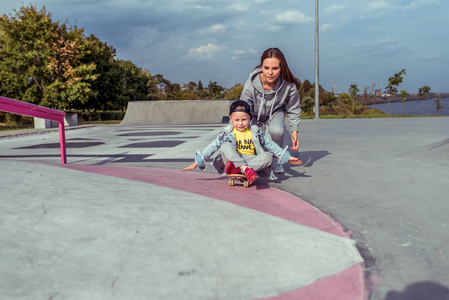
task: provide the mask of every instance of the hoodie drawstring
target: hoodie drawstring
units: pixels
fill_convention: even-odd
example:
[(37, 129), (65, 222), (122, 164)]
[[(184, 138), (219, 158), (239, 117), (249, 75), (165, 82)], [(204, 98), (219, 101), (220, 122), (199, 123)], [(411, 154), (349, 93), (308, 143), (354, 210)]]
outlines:
[[(262, 100), (259, 107), (257, 121), (261, 120), (260, 119), (261, 114), (262, 110), (266, 103), (265, 94), (266, 93), (262, 93)], [(274, 107), (276, 102), (277, 96), (279, 89), (275, 91), (275, 95), (273, 99), (272, 100), (269, 117), (269, 120), (271, 120)]]
[(266, 102), (265, 95), (265, 93), (262, 93), (262, 100), (260, 104), (258, 112), (257, 121), (261, 120), (260, 119), (261, 113), (264, 106)]
[(279, 89), (277, 91), (276, 89), (275, 95), (273, 99), (270, 111), (269, 120), (271, 120), (274, 106), (275, 106), (275, 103), (277, 98), (277, 94)]
[[(273, 93), (275, 94), (270, 107), (269, 119), (273, 118), (272, 117), (273, 111), (276, 105), (281, 104), (282, 103), (276, 103), (278, 99), (277, 98), (278, 92), (285, 86), (283, 85), (289, 84), (281, 77), (279, 77), (280, 83), (278, 87), (274, 89), (267, 93), (264, 89), (261, 81), (259, 77), (262, 72), (263, 71), (259, 68), (253, 71), (249, 76), (249, 81), (245, 83), (244, 91), (247, 83), (253, 87), (255, 91), (259, 92), (262, 96), (257, 114), (257, 121), (260, 121), (261, 115), (267, 101), (268, 100), (264, 97)], [(257, 102), (257, 94), (254, 94), (255, 98), (254, 97), (253, 102)], [(254, 110), (257, 108), (253, 106)], [(275, 83), (279, 83), (278, 81)]]

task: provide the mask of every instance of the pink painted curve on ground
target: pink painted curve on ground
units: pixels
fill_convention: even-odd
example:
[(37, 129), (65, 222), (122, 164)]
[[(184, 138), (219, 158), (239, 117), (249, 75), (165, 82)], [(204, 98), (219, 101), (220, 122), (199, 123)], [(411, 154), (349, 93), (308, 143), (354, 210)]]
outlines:
[(300, 224), (324, 231), (342, 237), (349, 237), (341, 225), (336, 222), (329, 216), (325, 214), (306, 202), (290, 194), (264, 184), (259, 183), (246, 189), (240, 186), (229, 187), (226, 176), (215, 175), (207, 173), (195, 172), (184, 172), (176, 170), (142, 167), (114, 166), (82, 165), (66, 165), (62, 167), (82, 171), (116, 177), (153, 184), (165, 187), (193, 193), (224, 201), (259, 211), (291, 221)]
[(345, 300), (360, 299), (366, 300), (367, 296), (364, 292), (363, 270), (360, 265), (355, 265), (335, 275), (320, 279), (309, 285), (299, 289), (295, 290), (276, 296), (267, 298), (263, 298), (263, 300), (302, 300), (302, 299), (309, 300)]
[[(142, 167), (83, 165), (57, 165), (65, 168), (137, 181), (189, 192), (227, 202), (275, 216), (303, 225), (342, 237), (349, 238), (350, 234), (346, 232), (341, 225), (336, 222), (330, 217), (306, 202), (290, 194), (261, 183), (245, 188), (239, 186), (229, 187), (227, 177), (213, 174), (197, 172), (184, 172), (177, 170)], [(296, 299), (319, 300), (333, 299), (338, 300), (366, 300), (362, 264), (357, 264), (335, 275), (320, 279), (308, 286), (273, 297), (265, 298), (267, 300), (283, 300)]]

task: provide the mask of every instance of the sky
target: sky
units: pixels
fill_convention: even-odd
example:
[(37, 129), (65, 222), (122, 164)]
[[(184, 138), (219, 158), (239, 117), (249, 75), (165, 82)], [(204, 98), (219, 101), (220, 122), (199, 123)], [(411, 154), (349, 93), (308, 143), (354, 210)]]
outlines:
[[(16, 0), (0, 0), (0, 15), (11, 14), (22, 5), (33, 5), (39, 10), (45, 5), (47, 12), (51, 13), (53, 21), (67, 22), (85, 30), (86, 35), (93, 34), (117, 50), (116, 58), (131, 61), (137, 66), (149, 70), (153, 75), (160, 74), (173, 83), (184, 84), (201, 81), (206, 86), (211, 80), (229, 89), (238, 83), (243, 84), (252, 70), (259, 64), (263, 51), (271, 47), (277, 47), (283, 52), (293, 75), (301, 80), (315, 81), (315, 1), (311, 0), (150, 0), (43, 0), (32, 0), (20, 3)], [(328, 91), (332, 91), (335, 83), (336, 93), (347, 92), (352, 84), (357, 84), (361, 94), (366, 86), (384, 90), (388, 83), (388, 79), (401, 70), (406, 69), (403, 81), (398, 88), (412, 94), (417, 93), (420, 86), (429, 85), (432, 92), (449, 93), (449, 0), (340, 0), (319, 0), (319, 84)]]

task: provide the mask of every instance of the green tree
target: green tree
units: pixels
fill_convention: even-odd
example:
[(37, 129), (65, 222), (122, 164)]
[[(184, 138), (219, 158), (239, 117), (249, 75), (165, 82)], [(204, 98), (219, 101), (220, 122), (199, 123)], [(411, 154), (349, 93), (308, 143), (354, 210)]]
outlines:
[(313, 109), (315, 105), (315, 103), (314, 98), (309, 95), (307, 95), (301, 98), (301, 109), (304, 113), (308, 114), (312, 114), (313, 113)]
[(174, 91), (174, 88), (176, 92), (176, 86), (172, 86), (174, 85), (170, 81), (166, 79), (161, 74), (157, 74), (153, 76), (153, 80), (152, 81), (156, 86), (159, 91), (159, 92), (158, 96), (159, 100), (166, 100), (172, 97), (171, 95)]
[(58, 108), (67, 108), (85, 102), (93, 93), (87, 80), (95, 80), (96, 76), (94, 72), (95, 68), (95, 63), (83, 64), (81, 60), (85, 47), (83, 30), (52, 21), (51, 14), (46, 11), (45, 6), (39, 11), (33, 6), (22, 6), (18, 11), (14, 9), (15, 15), (3, 15), (0, 19), (0, 92), (5, 96), (37, 104)]
[(389, 94), (388, 97), (388, 114), (390, 110), (390, 104), (392, 96), (393, 97), (397, 94), (398, 90), (397, 87), (403, 80), (403, 73), (405, 76), (405, 69), (402, 69), (402, 70), (396, 73), (395, 74), (394, 76), (389, 78), (388, 81), (389, 83), (387, 87), (386, 88), (387, 93)]
[[(327, 97), (326, 96), (326, 92), (322, 87), (320, 84), (319, 89), (319, 105), (323, 105), (323, 98)], [(304, 97), (310, 96), (313, 100), (314, 98), (315, 100), (315, 82), (312, 86), (312, 88), (310, 88), (308, 92)], [(315, 104), (314, 99), (313, 102), (313, 106), (315, 106)], [(298, 94), (300, 94), (300, 98), (302, 99), (301, 97), (301, 93)], [(311, 108), (313, 109), (313, 107)]]
[(131, 61), (117, 60), (117, 64), (121, 70), (120, 71), (122, 75), (121, 85), (120, 87), (122, 91), (121, 97), (120, 106), (126, 106), (127, 101), (131, 101), (148, 100), (148, 83), (152, 76), (146, 71), (134, 65)]
[(85, 49), (85, 53), (81, 60), (84, 64), (95, 63), (96, 67), (95, 72), (97, 76), (96, 80), (87, 80), (91, 87), (94, 93), (82, 107), (96, 110), (121, 109), (123, 106), (122, 88), (123, 80), (122, 70), (119, 65), (114, 59), (116, 53), (116, 49), (101, 41), (94, 35), (92, 34), (86, 38)]
[(209, 90), (202, 88), (204, 89), (199, 89), (194, 93), (197, 95), (198, 99), (212, 99), (211, 94)]
[(402, 116), (402, 112), (405, 101), (406, 102), (408, 94), (406, 91), (407, 90), (401, 90), (402, 103), (401, 108), (401, 114)]
[(352, 98), (355, 99), (356, 96), (359, 91), (359, 87), (358, 89), (357, 84), (351, 84), (350, 88), (349, 89), (349, 96), (350, 94)]
[(216, 81), (210, 81), (208, 86), (208, 90), (210, 91), (212, 98), (213, 99), (217, 99), (221, 98), (221, 94), (224, 90), (224, 88), (222, 86), (218, 85)]
[(224, 99), (240, 99), (240, 96), (243, 90), (243, 85), (239, 84), (236, 84), (234, 87), (227, 91), (224, 97)]
[(45, 88), (50, 82), (49, 58), (53, 56), (51, 43), (56, 41), (58, 37), (58, 24), (51, 21), (51, 14), (46, 12), (45, 7), (38, 12), (34, 6), (28, 7), (22, 6), (19, 11), (14, 10), (15, 15), (3, 15), (0, 19), (0, 71), (1, 93), (7, 97), (18, 99), (36, 104), (40, 104), (43, 97)]
[(363, 104), (365, 107), (367, 103), (369, 98), (370, 98), (370, 88), (366, 86), (365, 85), (364, 91), (362, 97), (363, 101), (362, 105)]
[(426, 100), (427, 96), (427, 95), (430, 91), (431, 90), (430, 86), (426, 85), (424, 86), (420, 88), (419, 87), (418, 94), (419, 96), (422, 100)]
[(41, 105), (65, 109), (74, 108), (87, 102), (88, 99), (95, 94), (88, 81), (95, 81), (98, 75), (94, 74), (96, 66), (94, 62), (87, 64), (81, 63), (80, 60), (84, 54), (85, 42), (83, 31), (75, 27), (67, 30), (62, 30), (61, 34), (57, 40), (50, 45), (54, 51), (55, 56), (49, 58), (48, 68), (50, 69), (50, 83), (45, 89), (44, 96), (42, 100)]
[(430, 91), (431, 90), (430, 86), (426, 85), (420, 88), (419, 87), (418, 94), (419, 96), (422, 100), (422, 114), (424, 117), (424, 113), (425, 101), (427, 97), (427, 95)]
[(198, 85), (193, 81), (190, 81), (186, 86), (187, 89), (195, 90), (198, 89)]
[(340, 102), (344, 104), (351, 112), (354, 112), (354, 103), (353, 99), (350, 94), (345, 93), (341, 93), (339, 96)]
[(182, 99), (184, 98), (181, 94), (181, 87), (179, 84), (175, 83), (170, 83), (169, 86), (166, 87), (167, 94), (166, 99), (169, 100), (188, 100), (186, 99)]
[(308, 93), (313, 86), (310, 82), (310, 81), (306, 79), (301, 85), (300, 91), (301, 90), (306, 94)]
[(358, 89), (357, 84), (351, 84), (350, 88), (349, 89), (349, 93), (352, 99), (352, 103), (353, 102), (351, 106), (352, 106), (352, 112), (354, 112), (355, 102), (355, 96), (356, 98), (358, 91), (359, 93), (359, 87)]
[(435, 98), (436, 111), (436, 115), (440, 115), (438, 113), (440, 109), (444, 108), (444, 105), (441, 104), (440, 98), (440, 94), (437, 94)]
[(163, 95), (161, 90), (159, 87), (156, 76), (151, 76), (147, 83), (148, 96), (148, 100), (159, 100), (163, 99)]
[(147, 85), (148, 85), (148, 90), (149, 94), (148, 96), (150, 100), (161, 100), (166, 99), (166, 94), (165, 87), (171, 84), (171, 82), (170, 81), (165, 79), (162, 74), (157, 74), (152, 76), (149, 81)]
[(198, 90), (200, 90), (200, 91), (204, 89), (202, 81), (200, 80), (198, 83)]
[(337, 98), (334, 93), (330, 92), (325, 92), (322, 99), (322, 105), (324, 106), (328, 106), (332, 108), (335, 104), (336, 106)]

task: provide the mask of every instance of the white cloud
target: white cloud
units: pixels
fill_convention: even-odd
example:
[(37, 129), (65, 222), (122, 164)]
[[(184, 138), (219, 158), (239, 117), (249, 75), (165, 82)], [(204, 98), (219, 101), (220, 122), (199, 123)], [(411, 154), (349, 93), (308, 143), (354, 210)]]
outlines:
[(248, 49), (250, 50), (235, 50), (233, 51), (233, 55), (232, 59), (235, 60), (240, 60), (246, 58), (253, 58), (256, 53), (257, 55), (257, 51), (253, 49)]
[(440, 63), (445, 63), (449, 62), (449, 57), (448, 55), (444, 55), (433, 53), (427, 53), (423, 58), (428, 61), (434, 61)]
[(324, 33), (329, 32), (336, 32), (345, 27), (345, 25), (351, 22), (352, 18), (348, 15), (343, 14), (339, 14), (336, 18), (332, 18), (332, 22), (327, 23), (323, 23), (320, 27), (320, 32)]
[(335, 26), (329, 23), (326, 23), (320, 26), (320, 32), (331, 32), (336, 30)]
[(286, 27), (286, 25), (306, 23), (314, 22), (314, 18), (308, 17), (303, 13), (299, 11), (286, 11), (275, 14), (273, 21), (269, 18), (267, 18), (271, 16), (271, 12), (267, 11), (261, 11), (261, 13), (265, 19), (270, 19), (265, 24), (264, 29), (268, 32), (278, 32), (284, 30)]
[(214, 24), (205, 29), (201, 30), (201, 33), (206, 34), (212, 34), (225, 31), (228, 26), (223, 24)]
[(268, 32), (278, 32), (284, 30), (285, 27), (280, 25), (270, 24), (272, 23), (266, 23), (264, 29)]
[(361, 54), (366, 57), (395, 57), (401, 55), (405, 55), (409, 50), (401, 44), (394, 38), (390, 37), (385, 37), (374, 41), (352, 46), (355, 54)]
[[(153, 1), (131, 0), (132, 5), (123, 0), (75, 0), (71, 1), (49, 0), (32, 0), (39, 10), (45, 4), (48, 12), (52, 13), (53, 20), (67, 21), (85, 29), (86, 35), (92, 34), (117, 49), (117, 58), (131, 61), (140, 67), (150, 69), (155, 74), (160, 73), (173, 82), (203, 81), (216, 80), (221, 86), (232, 86), (235, 82), (244, 81), (248, 73), (258, 62), (261, 52), (268, 46), (278, 46), (284, 51), (305, 53), (301, 58), (289, 58), (290, 66), (301, 65), (298, 77), (313, 78), (313, 44), (314, 1), (296, 0), (277, 1), (273, 0), (187, 0)], [(418, 63), (422, 63), (416, 76), (425, 76), (436, 83), (431, 89), (447, 91), (448, 61), (447, 49), (449, 41), (444, 37), (449, 25), (449, 18), (445, 15), (449, 9), (449, 0), (344, 0), (340, 1), (320, 1), (320, 32), (324, 33), (322, 37), (321, 52), (323, 64), (329, 63), (336, 69), (335, 74), (322, 73), (322, 82), (333, 82), (335, 77), (339, 79), (339, 85), (354, 83), (355, 73), (347, 63), (363, 68), (378, 81), (375, 72), (381, 72), (392, 62), (410, 70), (406, 77), (412, 77), (412, 70)], [(14, 8), (19, 8), (22, 1), (0, 0), (4, 14), (13, 13)], [(300, 36), (304, 43), (292, 42), (290, 36)], [(390, 27), (393, 23), (398, 24), (394, 31)], [(391, 35), (389, 39), (379, 39), (386, 35)], [(256, 54), (248, 49), (257, 49)], [(217, 67), (222, 68), (218, 74)]]
[(324, 11), (327, 13), (332, 13), (340, 11), (345, 9), (345, 6), (337, 4), (334, 4), (329, 7), (327, 7)]
[(238, 11), (248, 11), (250, 7), (249, 4), (245, 3), (238, 3), (234, 4), (231, 4), (233, 5), (229, 6), (230, 8)]
[(276, 21), (282, 24), (307, 23), (314, 21), (314, 19), (315, 18), (306, 16), (305, 14), (299, 11), (287, 11), (279, 13), (275, 16)]
[(375, 19), (387, 16), (397, 12), (415, 10), (425, 8), (430, 8), (433, 6), (440, 5), (442, 1), (438, 0), (414, 0), (407, 4), (398, 5), (394, 5), (384, 0), (380, 0), (378, 1), (370, 2), (362, 12), (361, 18), (371, 18)]
[(362, 18), (378, 18), (390, 13), (393, 7), (391, 4), (383, 0), (379, 1), (373, 2), (368, 3), (367, 7), (362, 11)]
[(207, 44), (196, 48), (190, 48), (186, 58), (188, 58), (200, 61), (208, 60), (212, 60), (218, 53), (225, 49), (226, 48), (210, 43)]
[(392, 7), (393, 6), (389, 3), (383, 0), (380, 1), (372, 2), (371, 1), (368, 5), (368, 10), (376, 11), (384, 9), (388, 9)]
[(439, 4), (442, 2), (438, 0), (414, 0), (407, 6), (410, 8), (419, 8), (419, 7), (431, 5), (435, 4)]
[(209, 27), (210, 31), (214, 32), (221, 31), (225, 30), (226, 26), (222, 24), (215, 24)]

